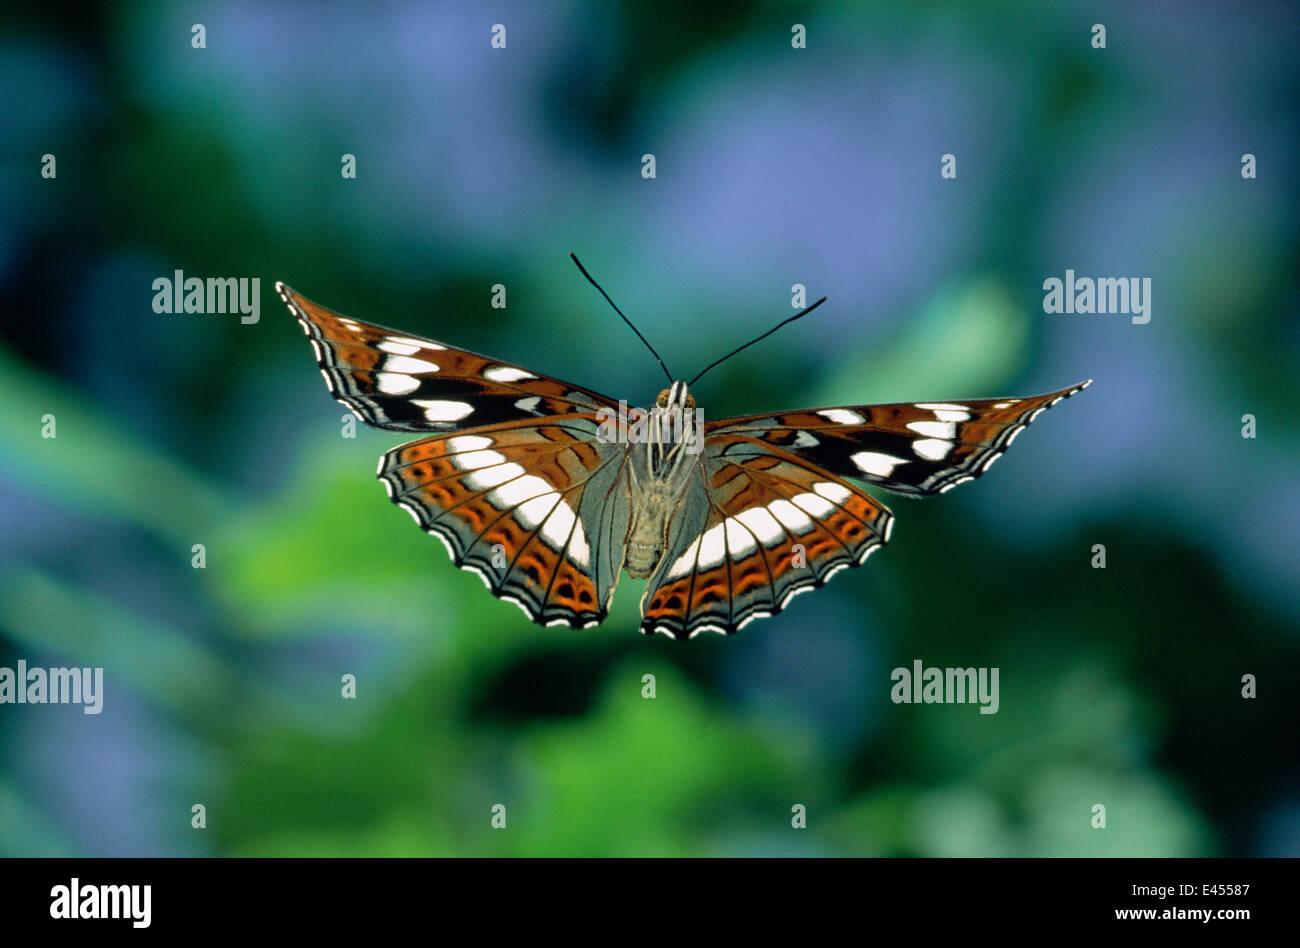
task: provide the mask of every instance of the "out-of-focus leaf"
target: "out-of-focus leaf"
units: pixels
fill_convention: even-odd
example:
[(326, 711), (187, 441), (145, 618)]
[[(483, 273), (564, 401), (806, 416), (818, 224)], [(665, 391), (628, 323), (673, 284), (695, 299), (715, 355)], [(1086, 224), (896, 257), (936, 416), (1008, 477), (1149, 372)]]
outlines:
[[(537, 731), (524, 742), (523, 752), (534, 787), (527, 807), (511, 826), (511, 850), (519, 855), (700, 855), (700, 834), (724, 839), (734, 828), (761, 825), (789, 826), (794, 780), (782, 755), (755, 731), (722, 708), (706, 704), (691, 685), (668, 666), (618, 665), (610, 674), (603, 697), (586, 721)], [(800, 796), (823, 792), (815, 774), (807, 773), (798, 784)], [(655, 673), (657, 698), (642, 698), (642, 675)], [(759, 800), (770, 804), (760, 812), (754, 806)]]
[(1017, 311), (1010, 295), (1001, 284), (988, 279), (941, 290), (919, 314), (905, 319), (898, 335), (884, 343), (876, 342), (856, 352), (844, 353), (815, 394), (816, 405), (846, 405), (904, 401), (986, 397), (1017, 371), (1026, 354), (1031, 316)]
[(174, 712), (192, 714), (198, 705), (210, 703), (238, 688), (236, 678), (225, 662), (207, 649), (172, 630), (166, 629), (86, 590), (75, 588), (36, 570), (22, 567), (0, 574), (0, 623), (12, 640), (33, 649), (53, 653), (77, 665), (105, 668), (105, 702), (112, 701), (111, 690), (123, 682)]
[[(5, 470), (30, 490), (46, 495), (49, 499), (97, 519), (116, 518), (135, 523), (188, 550), (193, 539), (230, 515), (231, 510), (216, 488), (160, 452), (138, 445), (138, 438), (89, 405), (82, 396), (30, 369), (0, 346), (0, 457)], [(42, 418), (47, 414), (55, 415), (56, 438), (42, 438)]]
[(38, 806), (23, 796), (12, 783), (0, 779), (0, 858), (66, 858), (80, 855), (74, 845)]

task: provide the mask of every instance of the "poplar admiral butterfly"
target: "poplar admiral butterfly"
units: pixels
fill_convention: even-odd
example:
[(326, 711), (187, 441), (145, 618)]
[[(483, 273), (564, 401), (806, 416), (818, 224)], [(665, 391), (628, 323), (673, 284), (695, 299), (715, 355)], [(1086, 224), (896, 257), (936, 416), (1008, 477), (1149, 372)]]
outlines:
[(641, 602), (641, 632), (685, 639), (707, 629), (727, 635), (779, 611), (798, 593), (823, 585), (839, 570), (858, 565), (889, 540), (893, 514), (847, 478), (915, 497), (939, 494), (982, 475), (1037, 414), (1090, 385), (1090, 381), (1038, 396), (856, 406), (772, 412), (701, 422), (688, 383), (673, 379), (650, 410), (629, 410), (604, 395), (492, 358), (338, 315), (277, 282), (276, 290), (306, 332), (331, 395), (370, 426), (425, 435), (385, 453), (377, 470), (392, 502), (408, 511), (422, 529), (442, 539), (456, 565), (479, 574), (494, 596), (515, 603), (537, 624), (591, 627), (605, 619), (621, 572), (649, 581)]

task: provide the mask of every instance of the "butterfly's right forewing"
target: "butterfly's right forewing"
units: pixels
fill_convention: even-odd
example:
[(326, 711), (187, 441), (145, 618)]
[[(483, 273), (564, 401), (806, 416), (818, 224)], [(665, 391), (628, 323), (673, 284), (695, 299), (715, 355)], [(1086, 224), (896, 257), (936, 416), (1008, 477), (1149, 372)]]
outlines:
[[(1088, 386), (1088, 381), (1056, 392), (1027, 397), (870, 405), (781, 412), (724, 419), (705, 425), (709, 435), (744, 434), (765, 445), (779, 447), (843, 477), (861, 479), (896, 492), (917, 496), (939, 494), (982, 475), (1040, 413)], [(751, 456), (761, 454), (765, 447), (756, 444)]]

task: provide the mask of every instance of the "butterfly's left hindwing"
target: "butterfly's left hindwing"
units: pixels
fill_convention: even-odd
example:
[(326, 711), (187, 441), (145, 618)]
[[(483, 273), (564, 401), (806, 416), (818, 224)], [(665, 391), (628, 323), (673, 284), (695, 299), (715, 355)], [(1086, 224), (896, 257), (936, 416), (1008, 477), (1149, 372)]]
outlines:
[(597, 417), (575, 414), (534, 422), (518, 422), (484, 431), (433, 436), (392, 449), (381, 461), (378, 474), (394, 503), (406, 509), (424, 530), (442, 538), (455, 564), (479, 574), (494, 596), (516, 603), (534, 622), (582, 627), (598, 624), (607, 613), (622, 564), (629, 517), (626, 492), (618, 490), (628, 446), (604, 444), (596, 441)]
[(276, 289), (307, 335), (328, 388), (337, 400), (371, 426), (400, 431), (455, 431), (524, 419), (618, 407), (607, 397), (491, 358), (415, 336), (341, 316), (301, 296), (280, 282)]

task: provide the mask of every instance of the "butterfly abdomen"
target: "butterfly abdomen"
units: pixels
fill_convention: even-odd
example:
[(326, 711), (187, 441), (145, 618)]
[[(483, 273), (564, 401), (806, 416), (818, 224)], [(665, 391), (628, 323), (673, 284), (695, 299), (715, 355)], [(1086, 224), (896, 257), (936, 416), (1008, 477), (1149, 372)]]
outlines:
[(628, 534), (624, 566), (629, 574), (635, 578), (644, 578), (650, 576), (659, 561), (666, 543), (667, 517), (667, 496), (661, 496), (663, 482), (651, 482), (642, 493), (642, 503), (633, 505), (636, 512)]
[(635, 578), (646, 578), (650, 576), (661, 555), (661, 549), (656, 546), (630, 541), (628, 548), (626, 560), (624, 565), (629, 575)]
[(632, 475), (630, 479), (632, 519), (628, 530), (624, 566), (629, 574), (637, 579), (651, 576), (668, 545), (668, 531), (683, 494), (685, 485), (692, 469), (699, 466), (699, 456), (679, 451), (671, 453), (669, 465), (663, 470), (657, 469), (653, 459), (653, 451), (640, 451), (640, 447), (652, 448), (654, 445), (634, 446), (630, 455)]

